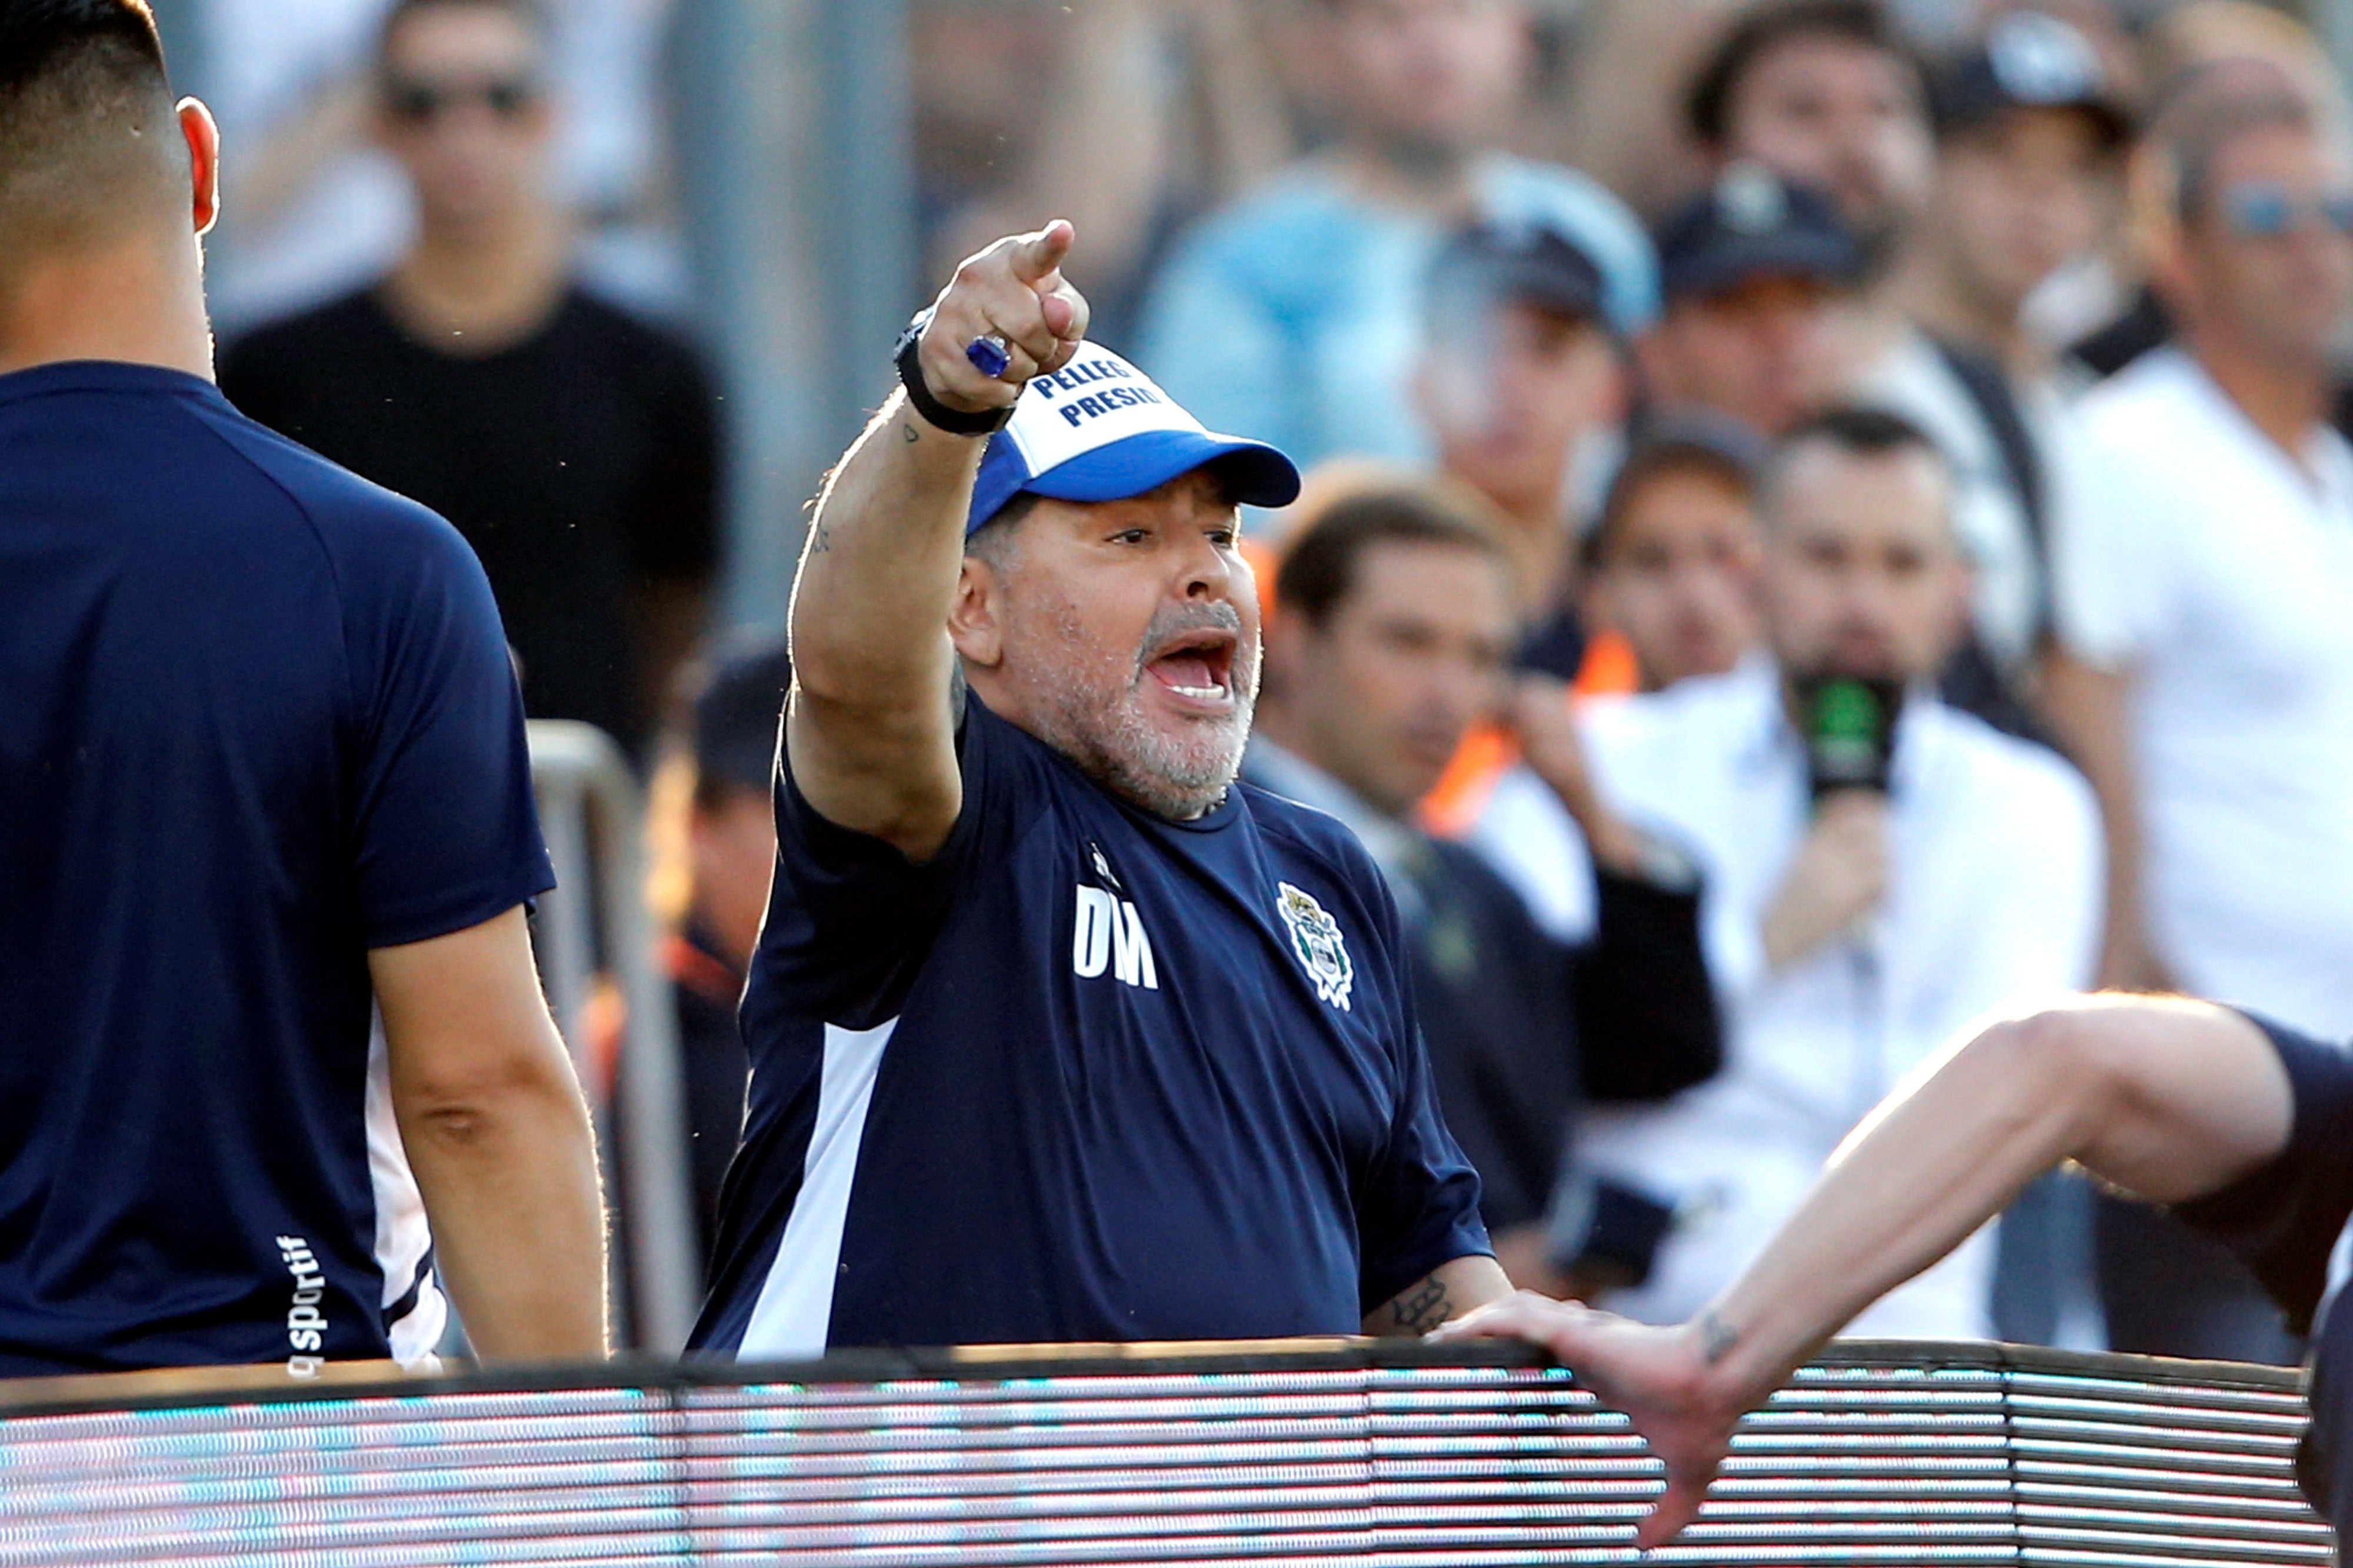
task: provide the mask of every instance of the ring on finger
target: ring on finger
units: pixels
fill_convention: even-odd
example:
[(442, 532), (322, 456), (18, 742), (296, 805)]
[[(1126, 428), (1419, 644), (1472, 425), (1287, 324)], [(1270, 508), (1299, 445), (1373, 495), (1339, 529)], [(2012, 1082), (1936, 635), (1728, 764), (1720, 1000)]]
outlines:
[(1011, 363), (1010, 343), (1003, 334), (993, 331), (976, 339), (966, 346), (965, 352), (967, 361), (984, 375), (993, 379), (1002, 379)]

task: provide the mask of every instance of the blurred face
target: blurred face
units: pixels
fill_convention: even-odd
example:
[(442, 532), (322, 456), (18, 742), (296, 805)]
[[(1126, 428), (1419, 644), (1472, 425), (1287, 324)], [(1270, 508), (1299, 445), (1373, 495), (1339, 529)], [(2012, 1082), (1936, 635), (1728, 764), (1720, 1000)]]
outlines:
[(1477, 148), (1504, 122), (1521, 89), (1528, 46), (1527, 21), (1520, 0), (1338, 0), (1333, 32), (1341, 112), (1365, 134), (1398, 156), (1415, 161), (1454, 157)]
[(2324, 369), (2353, 300), (2353, 239), (2338, 226), (2353, 216), (2353, 175), (2343, 154), (2320, 135), (2291, 127), (2266, 127), (2243, 132), (2226, 142), (2214, 160), (2203, 200), (2184, 223), (2178, 256), (2169, 268), (2168, 290), (2198, 331), (2226, 335), (2253, 352), (2284, 363)]
[(384, 147), (407, 169), (427, 226), (461, 226), (496, 219), (547, 197), (554, 112), (547, 94), (545, 46), (526, 22), (498, 8), (454, 2), (420, 10), (403, 23), (390, 39), (379, 85), (379, 135)]
[(1757, 58), (1741, 79), (1727, 110), (1725, 157), (1755, 159), (1788, 179), (1815, 184), (1833, 195), (1845, 220), (1870, 244), (1883, 246), (1926, 206), (1932, 181), (1933, 142), (1916, 75), (1906, 61), (1854, 41), (1826, 33), (1788, 37)]
[(1350, 591), (1320, 628), (1297, 616), (1282, 617), (1277, 634), (1285, 713), (1295, 721), (1292, 737), (1309, 762), (1331, 773), (1378, 810), (1401, 817), (1438, 783), (1471, 725), (1494, 713), (1504, 698), (1516, 625), (1505, 574), (1488, 552), (1449, 543), (1391, 541), (1361, 552)]
[(1841, 294), (1824, 282), (1797, 278), (1761, 278), (1718, 295), (1674, 300), (1643, 346), (1643, 361), (1654, 391), (1667, 405), (1708, 407), (1738, 418), (1763, 435), (1775, 436), (1828, 401), (1842, 381), (1843, 365), (1836, 309)]
[(2105, 149), (2092, 122), (2084, 114), (2064, 109), (2013, 109), (1988, 125), (1952, 141), (1940, 159), (1937, 197), (1930, 222), (1959, 285), (1994, 311), (2014, 316), (2038, 285), (2094, 247), (2115, 207), (2119, 164)]
[(1910, 681), (1940, 671), (1957, 643), (1966, 613), (1968, 577), (1950, 529), (1948, 480), (1933, 455), (1911, 448), (1883, 455), (1857, 455), (1825, 442), (1811, 442), (1785, 456), (1765, 499), (1765, 596), (1768, 638), (1785, 669), (1796, 675), (1834, 674)]
[(1615, 348), (1602, 328), (1541, 308), (1512, 301), (1493, 311), (1482, 325), (1482, 342), (1437, 342), (1422, 384), (1424, 409), (1437, 438), (1443, 466), (1512, 513), (1529, 516), (1556, 510), (1579, 445), (1588, 436), (1614, 423), (1620, 413), (1620, 377)]
[(1065, 753), (1111, 792), (1167, 818), (1187, 820), (1218, 804), (1238, 771), (1257, 693), (1261, 625), (1254, 579), (1240, 553), (1237, 513), (1213, 481), (1198, 470), (1138, 498), (1103, 504), (1039, 500), (1002, 548), (969, 559), (951, 629), (972, 687), (993, 709)]
[(766, 790), (731, 788), (714, 805), (696, 806), (690, 823), (690, 850), (693, 865), (694, 908), (697, 917), (725, 951), (723, 955), (741, 968), (746, 965), (755, 946), (769, 894), (771, 873), (777, 847), (771, 799)]
[(1622, 634), (1632, 646), (1645, 689), (1660, 689), (1691, 677), (1728, 673), (1760, 636), (1757, 578), (1760, 550), (1757, 521), (1747, 491), (1720, 474), (1694, 468), (1663, 471), (1645, 481), (1623, 501), (1608, 552), (1592, 579), (1588, 597), (1596, 625)]

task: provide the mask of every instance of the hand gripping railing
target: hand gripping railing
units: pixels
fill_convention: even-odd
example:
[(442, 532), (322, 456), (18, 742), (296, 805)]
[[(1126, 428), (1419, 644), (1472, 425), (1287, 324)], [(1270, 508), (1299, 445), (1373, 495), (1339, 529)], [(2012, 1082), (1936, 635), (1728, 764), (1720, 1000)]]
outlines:
[[(645, 902), (645, 815), (641, 792), (617, 745), (599, 729), (582, 723), (535, 720), (529, 727), (533, 779), (559, 886), (540, 901), (534, 936), (550, 1002), (590, 1093), (608, 1171), (617, 1172), (621, 1240), (628, 1289), (616, 1281), (616, 1321), (626, 1343), (654, 1352), (675, 1352), (684, 1344), (697, 1309), (701, 1287), (679, 1042), (671, 986), (658, 964)], [(618, 985), (626, 1021), (612, 1084), (613, 1106), (603, 1103), (605, 1077), (581, 1056), (590, 1035), (591, 990), (598, 974), (609, 973)]]
[[(217, 1373), (0, 1388), (0, 1568), (148, 1563), (791, 1563), (841, 1568), (1249, 1563), (1425, 1565), (1632, 1563), (1631, 1526), (1661, 1485), (1638, 1437), (1565, 1373), (1518, 1347), (1331, 1341), (1222, 1346), (1022, 1348), (845, 1355), (798, 1366), (612, 1367), (526, 1378), (371, 1384), (372, 1370), (330, 1369), (330, 1382), (301, 1390), (261, 1370), (225, 1394)], [(1697, 1564), (2018, 1563), (2149, 1568), (2329, 1563), (2331, 1536), (2295, 1494), (2291, 1455), (2306, 1417), (2295, 1374), (2274, 1369), (1949, 1344), (1841, 1343), (1747, 1422), (1699, 1524), (1652, 1562)]]

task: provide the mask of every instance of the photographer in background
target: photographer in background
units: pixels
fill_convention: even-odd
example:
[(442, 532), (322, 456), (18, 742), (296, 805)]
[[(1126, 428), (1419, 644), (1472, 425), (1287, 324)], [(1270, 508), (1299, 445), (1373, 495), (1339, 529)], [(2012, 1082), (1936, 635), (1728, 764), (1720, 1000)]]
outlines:
[[(1725, 1071), (1661, 1107), (1597, 1112), (1586, 1124), (1586, 1154), (1597, 1173), (1652, 1193), (1677, 1216), (1648, 1285), (1609, 1299), (1614, 1310), (1661, 1322), (1687, 1317), (1730, 1280), (1800, 1200), (1845, 1132), (1902, 1077), (1972, 1018), (2087, 982), (2099, 928), (2099, 836), (2090, 791), (2049, 752), (2006, 737), (1937, 700), (1932, 686), (1967, 616), (1968, 574), (1950, 521), (1950, 473), (1928, 437), (1894, 415), (1840, 407), (1803, 422), (1778, 447), (1761, 488), (1766, 658), (1659, 693), (1588, 705), (1585, 731), (1599, 795), (1635, 826), (1693, 846), (1706, 889), (1702, 929), (1726, 1023)], [(1991, 1238), (1982, 1237), (1876, 1308), (1858, 1331), (1905, 1337), (1985, 1337), (1990, 1330)], [(1539, 885), (1577, 853), (1559, 811), (1507, 778), (1493, 795), (1476, 841), (1536, 899), (1558, 899)]]

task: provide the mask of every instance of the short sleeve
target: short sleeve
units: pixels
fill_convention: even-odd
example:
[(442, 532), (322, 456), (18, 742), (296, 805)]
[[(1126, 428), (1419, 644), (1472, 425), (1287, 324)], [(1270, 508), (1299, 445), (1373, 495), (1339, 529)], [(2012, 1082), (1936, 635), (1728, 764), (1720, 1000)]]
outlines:
[(477, 926), (555, 886), (537, 820), (522, 704), (497, 608), (479, 561), (452, 528), (420, 510), (414, 525), (380, 530), (349, 574), (346, 612), (360, 719), (355, 821), (358, 880), (367, 945), (385, 948), (426, 940)]
[(2295, 1111), (2288, 1144), (2273, 1161), (2221, 1192), (2174, 1207), (2176, 1216), (2223, 1242), (2247, 1262), (2298, 1333), (2306, 1333), (2327, 1289), (2329, 1258), (2353, 1211), (2353, 1049), (2321, 1043), (2258, 1018), (2251, 1019), (2269, 1036), (2291, 1080)]
[(770, 905), (753, 977), (757, 1006), (819, 1016), (844, 1028), (866, 1030), (896, 1016), (975, 866), (1006, 842), (1009, 814), (1043, 795), (1042, 787), (1024, 787), (1025, 756), (1018, 731), (970, 698), (956, 738), (963, 795), (957, 820), (941, 851), (920, 864), (881, 838), (844, 828), (820, 815), (800, 791), (791, 771), (788, 748), (780, 745), (776, 796), (778, 854)]
[[(1469, 1256), (1493, 1256), (1493, 1247), (1480, 1214), (1481, 1181), (1444, 1122), (1436, 1092), (1429, 1048), (1417, 1021), (1418, 1005), (1403, 960), (1404, 947), (1384, 885), (1384, 933), (1399, 975), (1400, 1095), (1393, 1113), (1389, 1141), (1358, 1202), (1361, 1313), (1368, 1314), (1449, 1261)], [(1379, 873), (1368, 865), (1364, 874), (1377, 880)]]
[(2168, 568), (2168, 542), (2162, 531), (2168, 508), (2145, 504), (2133, 446), (2107, 428), (2106, 410), (2079, 411), (2049, 446), (2054, 501), (2051, 524), (2052, 614), (2060, 640), (2071, 654), (2093, 667), (2114, 669), (2132, 664), (2161, 638), (2168, 600), (2164, 574)]

